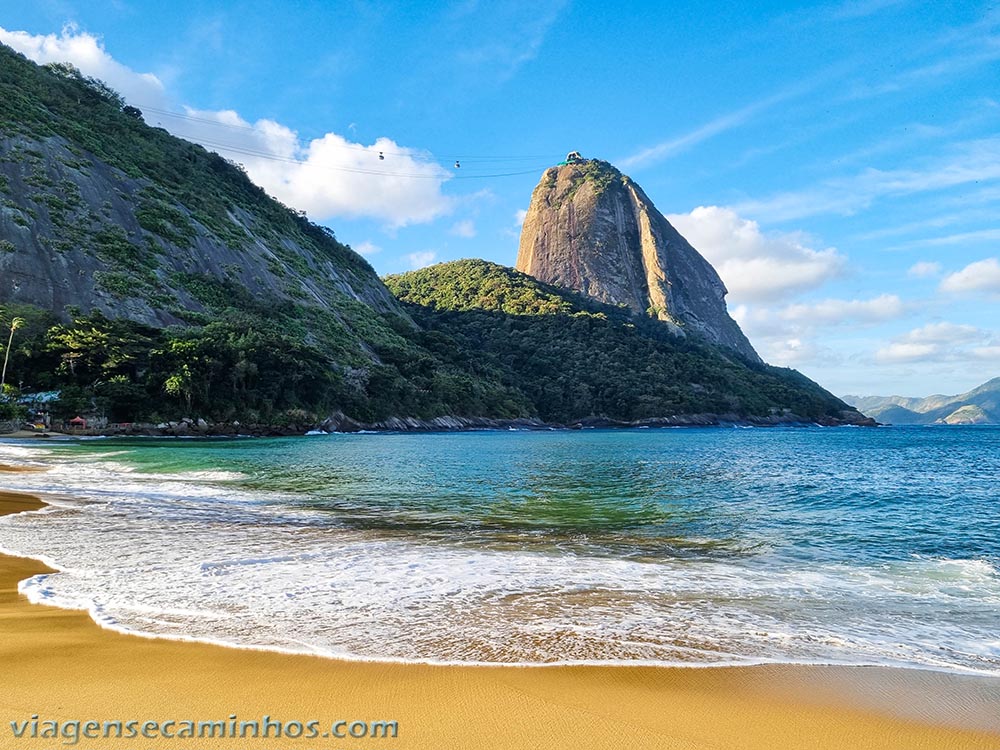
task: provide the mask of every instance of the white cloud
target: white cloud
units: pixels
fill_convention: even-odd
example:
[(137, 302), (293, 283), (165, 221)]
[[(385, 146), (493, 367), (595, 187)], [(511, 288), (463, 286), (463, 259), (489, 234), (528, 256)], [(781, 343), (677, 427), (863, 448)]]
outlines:
[(279, 200), (321, 221), (335, 217), (357, 218), (366, 217), (383, 221), (391, 228), (430, 221), (452, 211), (453, 200), (441, 192), (451, 173), (431, 160), (429, 154), (400, 145), (388, 138), (380, 138), (370, 145), (357, 144), (333, 132), (304, 143), (291, 128), (268, 119), (251, 124), (233, 110), (207, 111), (186, 107), (183, 113), (173, 111), (161, 81), (149, 73), (139, 73), (115, 61), (105, 50), (99, 38), (68, 25), (59, 35), (37, 35), (0, 29), (0, 40), (39, 63), (69, 61), (87, 75), (100, 78), (124, 95), (129, 102), (143, 109), (148, 122), (161, 125), (175, 135), (199, 143), (244, 166), (251, 179)]
[(924, 261), (920, 261), (911, 266), (907, 272), (908, 276), (916, 278), (924, 278), (936, 276), (940, 274), (942, 270), (941, 264), (937, 262)]
[(898, 318), (905, 313), (906, 307), (898, 295), (884, 294), (868, 300), (851, 300), (829, 299), (813, 304), (794, 304), (788, 306), (778, 314), (783, 320), (807, 323), (814, 326), (852, 323), (873, 324)]
[(876, 360), (881, 363), (890, 363), (911, 362), (937, 358), (940, 347), (934, 344), (926, 344), (907, 342), (897, 342), (877, 350), (875, 356)]
[(983, 291), (988, 292), (1000, 293), (1000, 261), (994, 257), (975, 262), (968, 265), (960, 271), (950, 274), (941, 282), (940, 288), (945, 291), (954, 293)]
[(476, 236), (476, 228), (474, 222), (471, 220), (463, 220), (454, 224), (448, 232), (453, 235), (464, 238), (472, 238)]
[(130, 103), (163, 106), (165, 94), (163, 83), (153, 73), (139, 73), (116, 61), (107, 53), (98, 37), (79, 31), (74, 25), (66, 25), (59, 34), (33, 35), (23, 31), (10, 31), (0, 26), (0, 41), (37, 63), (70, 62), (86, 75), (101, 79), (125, 97)]
[(732, 317), (736, 320), (765, 360), (777, 365), (812, 368), (843, 365), (842, 356), (829, 346), (835, 328), (855, 329), (872, 327), (906, 315), (912, 309), (896, 295), (885, 294), (869, 299), (829, 299), (809, 304), (797, 303), (775, 308), (740, 304), (731, 310)]
[(718, 117), (685, 134), (677, 136), (653, 146), (645, 148), (619, 160), (618, 163), (622, 169), (639, 168), (657, 162), (684, 151), (714, 136), (738, 127), (748, 121), (768, 104), (768, 100), (747, 106), (741, 109)]
[(818, 345), (815, 341), (796, 337), (791, 337), (782, 339), (773, 339), (764, 341), (759, 349), (766, 361), (779, 366), (790, 367), (829, 365), (839, 364), (840, 358), (832, 349)]
[(527, 211), (523, 209), (520, 209), (515, 212), (513, 224), (501, 230), (503, 235), (509, 237), (516, 239), (519, 239), (522, 229), (524, 221), (527, 215)]
[(433, 251), (425, 251), (423, 252), (416, 252), (406, 255), (405, 258), (410, 265), (411, 269), (419, 269), (434, 263), (437, 257), (437, 253)]
[(402, 146), (387, 138), (380, 138), (368, 146), (352, 142), (337, 134), (330, 133), (304, 144), (293, 130), (273, 121), (261, 120), (251, 124), (232, 111), (201, 111), (188, 108), (188, 118), (167, 118), (170, 131), (178, 135), (200, 143), (245, 166), (250, 178), (284, 203), (307, 212), (311, 217), (322, 220), (336, 216), (351, 218), (370, 217), (385, 221), (391, 228), (430, 221), (452, 210), (452, 201), (441, 192), (441, 186), (452, 176), (443, 167), (429, 160), (428, 155)]
[(367, 240), (351, 248), (356, 252), (363, 256), (370, 256), (381, 252), (382, 248)]
[(960, 362), (995, 358), (1000, 352), (1000, 338), (997, 334), (971, 325), (946, 322), (936, 322), (914, 329), (875, 351), (875, 360), (882, 364), (894, 364), (920, 362)]
[(823, 323), (800, 320), (790, 320), (782, 315), (782, 311), (765, 308), (739, 305), (730, 312), (732, 316), (748, 336), (764, 360), (775, 365), (793, 367), (831, 365), (838, 363), (841, 358), (831, 348), (818, 344), (817, 327)]
[(896, 295), (884, 294), (867, 300), (828, 299), (812, 304), (795, 303), (777, 309), (760, 306), (738, 305), (731, 310), (731, 315), (752, 339), (805, 339), (815, 334), (817, 329), (842, 326), (867, 327), (897, 319), (906, 314), (910, 308)]
[(971, 355), (977, 359), (993, 360), (1000, 361), (1000, 345), (987, 345), (989, 346), (973, 347), (970, 351)]
[(906, 334), (905, 339), (910, 342), (918, 343), (945, 344), (964, 343), (981, 340), (989, 334), (974, 326), (965, 324), (956, 324), (948, 322), (929, 323)]
[(817, 287), (842, 273), (847, 260), (833, 248), (816, 250), (806, 246), (807, 238), (799, 233), (763, 233), (756, 222), (742, 218), (733, 209), (715, 206), (701, 206), (686, 214), (671, 214), (667, 218), (717, 270), (730, 292), (730, 298), (734, 303), (772, 300)]

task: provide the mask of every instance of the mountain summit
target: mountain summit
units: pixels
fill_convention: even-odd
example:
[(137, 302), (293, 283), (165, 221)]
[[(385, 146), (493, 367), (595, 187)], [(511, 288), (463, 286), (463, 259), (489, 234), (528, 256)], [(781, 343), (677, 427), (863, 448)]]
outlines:
[(666, 219), (638, 185), (606, 161), (581, 159), (575, 152), (564, 163), (546, 170), (534, 191), (522, 230), (516, 269), (549, 284), (577, 291), (602, 302), (626, 306), (637, 313), (646, 313), (672, 325), (678, 333), (693, 332), (712, 343), (728, 347), (754, 363), (762, 361), (735, 321), (729, 316), (725, 302), (726, 288), (715, 270)]

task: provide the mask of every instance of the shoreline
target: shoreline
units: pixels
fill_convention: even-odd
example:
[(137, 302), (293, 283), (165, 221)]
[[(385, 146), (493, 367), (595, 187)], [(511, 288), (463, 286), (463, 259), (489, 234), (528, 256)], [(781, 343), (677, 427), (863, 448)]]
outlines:
[[(6, 674), (0, 680), (0, 739), (8, 731), (7, 722), (37, 714), (43, 718), (111, 720), (122, 715), (213, 720), (235, 713), (242, 717), (376, 718), (399, 721), (399, 739), (376, 743), (375, 747), (412, 748), (473, 747), (513, 749), (522, 747), (755, 748), (923, 748), (939, 750), (1000, 746), (1000, 679), (902, 668), (788, 665), (694, 667), (608, 666), (445, 666), (392, 662), (353, 661), (124, 634), (102, 628), (85, 612), (32, 604), (16, 591), (19, 580), (52, 570), (36, 560), (0, 555), (0, 616), (5, 632), (0, 651)], [(33, 495), (0, 492), (0, 514), (38, 510), (46, 504)], [(231, 741), (202, 739), (199, 747), (233, 749)], [(243, 740), (240, 748), (270, 750), (267, 740)], [(51, 747), (51, 741), (18, 739), (18, 747)], [(99, 747), (128, 747), (132, 744), (102, 739)], [(320, 747), (302, 740), (297, 747)]]
[(843, 418), (826, 417), (814, 421), (794, 414), (777, 414), (766, 417), (705, 413), (643, 418), (630, 421), (591, 416), (564, 423), (546, 422), (536, 418), (504, 418), (441, 416), (428, 419), (409, 417), (391, 417), (375, 423), (363, 423), (338, 412), (322, 421), (282, 425), (227, 422), (212, 423), (199, 418), (159, 423), (131, 423), (63, 432), (51, 429), (37, 432), (19, 430), (13, 433), (0, 434), (0, 438), (94, 437), (267, 437), (300, 436), (309, 434), (392, 433), (437, 433), (491, 431), (575, 431), (587, 429), (632, 429), (757, 427), (761, 428), (784, 427), (800, 428), (813, 427), (877, 427), (881, 424), (859, 413), (844, 412)]

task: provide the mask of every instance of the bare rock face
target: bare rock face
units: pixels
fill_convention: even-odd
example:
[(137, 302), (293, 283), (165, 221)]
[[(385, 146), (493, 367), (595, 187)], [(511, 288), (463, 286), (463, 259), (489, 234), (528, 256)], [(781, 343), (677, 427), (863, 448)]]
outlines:
[(716, 271), (674, 228), (656, 208), (639, 186), (605, 161), (577, 160), (547, 169), (535, 190), (522, 229), (516, 269), (545, 282), (577, 291), (603, 302), (627, 306), (637, 313), (651, 315), (674, 327), (678, 334), (695, 333), (710, 342), (728, 347), (754, 362), (762, 361), (735, 321), (729, 316), (724, 299), (727, 291)]
[[(398, 305), (367, 263), (329, 236), (313, 240), (287, 230), (298, 226), (293, 220), (276, 229), (255, 213), (234, 205), (230, 213), (229, 238), (198, 221), (183, 204), (148, 199), (151, 181), (129, 176), (59, 137), (36, 139), (18, 135), (7, 137), (0, 131), (0, 304), (22, 303), (40, 306), (66, 318), (71, 307), (158, 326), (182, 323), (175, 310), (206, 311), (189, 279), (209, 278), (230, 282), (259, 298), (290, 300), (333, 311), (345, 299), (365, 303), (377, 310), (398, 312)], [(171, 217), (188, 231), (184, 237), (174, 227), (142, 220), (155, 209)]]

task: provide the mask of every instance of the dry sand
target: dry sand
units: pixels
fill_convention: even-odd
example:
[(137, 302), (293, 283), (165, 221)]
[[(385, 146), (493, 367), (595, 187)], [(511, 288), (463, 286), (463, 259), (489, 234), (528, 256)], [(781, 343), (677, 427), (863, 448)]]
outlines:
[[(38, 715), (40, 720), (225, 721), (233, 713), (242, 721), (268, 716), (286, 721), (321, 720), (324, 732), (335, 720), (396, 721), (400, 730), (397, 739), (81, 739), (78, 748), (145, 750), (258, 750), (363, 748), (458, 750), (483, 748), (573, 750), (613, 748), (672, 750), (875, 748), (946, 750), (1000, 748), (1000, 680), (912, 670), (776, 665), (732, 668), (558, 667), (448, 667), (350, 662), (121, 635), (98, 627), (87, 614), (30, 604), (17, 593), (17, 581), (48, 570), (36, 561), (0, 556), (0, 748), (67, 748), (62, 739), (14, 739), (10, 724)], [(36, 509), (43, 505), (34, 497), (0, 493), (0, 514)]]

